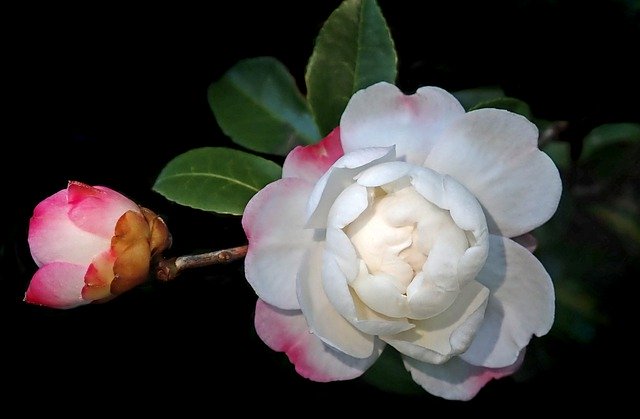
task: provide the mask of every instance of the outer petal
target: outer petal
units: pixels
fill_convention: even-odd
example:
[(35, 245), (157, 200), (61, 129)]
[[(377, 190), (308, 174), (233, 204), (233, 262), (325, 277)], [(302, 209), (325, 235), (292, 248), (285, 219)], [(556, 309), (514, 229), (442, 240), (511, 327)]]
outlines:
[(482, 109), (468, 113), (442, 131), (442, 141), (437, 142), (425, 162), (425, 166), (455, 178), (474, 194), (485, 209), (490, 231), (506, 237), (514, 237), (530, 231), (547, 221), (556, 210), (561, 194), (561, 182), (557, 168), (549, 157), (537, 148), (538, 131), (535, 125), (522, 116), (507, 111), (495, 109)]
[(341, 143), (340, 136), (340, 128), (338, 127), (331, 132), (322, 140), (317, 144), (306, 146), (299, 146), (293, 149), (286, 157), (283, 167), (283, 178), (292, 177), (297, 177), (308, 181), (314, 183), (344, 154)]
[(301, 312), (296, 310), (292, 311), (281, 310), (267, 304), (263, 300), (258, 300), (256, 305), (255, 324), (257, 333), (264, 342), (273, 350), (286, 353), (289, 359), (295, 366), (296, 370), (301, 376), (316, 381), (323, 382), (352, 379), (359, 376), (374, 363), (382, 351), (384, 344), (377, 340), (373, 353), (368, 358), (356, 358), (336, 350), (322, 342), (318, 337), (309, 332), (305, 319)]
[(35, 273), (30, 283), (25, 296), (25, 301), (29, 303), (64, 309), (73, 308), (90, 302), (82, 299), (82, 290), (85, 284), (83, 278), (88, 267), (69, 263), (55, 262), (43, 266)]
[(551, 280), (541, 263), (526, 249), (511, 240), (491, 235), (489, 256), (485, 265), (476, 279), (489, 288), (491, 292), (484, 319), (469, 349), (461, 355), (462, 359), (474, 365), (497, 368), (513, 364), (517, 358), (519, 353), (528, 343), (532, 335), (542, 336), (550, 330), (554, 319), (554, 292)]
[(347, 105), (340, 122), (343, 146), (345, 153), (368, 147), (396, 146), (398, 158), (414, 164), (422, 164), (444, 128), (453, 120), (464, 114), (464, 109), (452, 95), (438, 87), (422, 87), (414, 95), (406, 96), (395, 86), (389, 83), (381, 82), (355, 93)]
[(328, 299), (323, 289), (321, 274), (321, 269), (323, 249), (320, 244), (308, 252), (299, 271), (297, 281), (297, 293), (302, 312), (307, 322), (310, 331), (324, 342), (340, 351), (357, 358), (369, 358), (374, 350), (374, 337), (358, 330), (336, 311)]
[(95, 256), (109, 248), (110, 244), (110, 238), (104, 238), (88, 232), (81, 229), (68, 218), (67, 214), (69, 207), (67, 200), (67, 190), (62, 190), (39, 203), (34, 210), (29, 226), (28, 241), (32, 256), (38, 266), (59, 261), (88, 266)]
[(77, 226), (86, 231), (97, 235), (106, 239), (110, 239), (114, 234), (114, 229), (117, 221), (124, 213), (130, 210), (140, 213), (140, 207), (132, 201), (121, 194), (105, 187), (99, 186), (94, 187), (78, 182), (69, 182), (68, 190), (69, 213), (69, 217)]
[(493, 379), (498, 379), (514, 373), (520, 366), (524, 357), (524, 351), (513, 365), (502, 368), (495, 369), (473, 366), (456, 357), (441, 365), (436, 365), (419, 361), (408, 357), (403, 357), (405, 366), (411, 374), (413, 379), (427, 391), (433, 395), (452, 400), (469, 400), (475, 396), (484, 385)]
[(286, 178), (268, 185), (255, 195), (247, 205), (241, 222), (249, 242), (248, 252), (245, 261), (245, 273), (248, 281), (260, 298), (271, 304), (284, 309), (299, 309), (296, 293), (296, 276), (307, 250), (313, 243), (313, 230), (304, 228), (307, 201), (313, 187), (310, 183), (298, 178)]

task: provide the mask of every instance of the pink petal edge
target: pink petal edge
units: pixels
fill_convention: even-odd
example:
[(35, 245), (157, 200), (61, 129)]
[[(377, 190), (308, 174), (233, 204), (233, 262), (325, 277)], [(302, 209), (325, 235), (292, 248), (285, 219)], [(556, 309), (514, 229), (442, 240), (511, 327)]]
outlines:
[(84, 275), (88, 267), (69, 263), (59, 262), (54, 262), (42, 266), (34, 275), (25, 294), (25, 301), (29, 303), (55, 308), (66, 309), (71, 308), (90, 303), (82, 299), (82, 289), (84, 286)]
[(340, 132), (340, 128), (338, 127), (332, 131), (322, 140), (316, 144), (307, 146), (298, 146), (291, 151), (286, 158), (283, 167), (283, 178), (292, 177), (298, 177), (314, 183), (344, 154), (341, 142)]
[(358, 377), (375, 362), (382, 350), (382, 344), (378, 343), (371, 357), (362, 359), (352, 357), (336, 350), (325, 344), (308, 330), (306, 321), (300, 310), (282, 310), (269, 305), (258, 298), (256, 305), (255, 320), (255, 326), (258, 336), (274, 351), (286, 353), (290, 361), (295, 365), (295, 369), (298, 374), (313, 381), (324, 382), (353, 379)]
[(99, 186), (94, 187), (77, 182), (71, 181), (68, 187), (68, 200), (69, 208), (68, 217), (73, 223), (83, 230), (97, 235), (104, 238), (109, 239), (113, 236), (115, 226), (119, 218), (126, 212), (130, 210), (140, 212), (139, 206), (123, 195), (107, 187)]
[(475, 397), (480, 390), (490, 381), (508, 376), (516, 372), (521, 367), (526, 350), (522, 350), (514, 364), (500, 368), (490, 368), (474, 366), (456, 357), (441, 365), (436, 365), (419, 361), (405, 356), (403, 358), (405, 366), (414, 380), (428, 392), (436, 396), (451, 400), (467, 401)]

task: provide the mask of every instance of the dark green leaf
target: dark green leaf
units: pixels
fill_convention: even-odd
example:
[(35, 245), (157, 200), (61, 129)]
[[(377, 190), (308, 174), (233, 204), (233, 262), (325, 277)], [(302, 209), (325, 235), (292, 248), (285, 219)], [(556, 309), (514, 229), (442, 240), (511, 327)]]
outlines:
[(589, 174), (595, 181), (598, 188), (605, 189), (622, 184), (635, 173), (640, 162), (640, 124), (620, 123), (603, 125), (592, 130), (585, 138), (581, 155), (579, 161), (582, 171)]
[(640, 124), (626, 123), (613, 123), (599, 126), (594, 129), (586, 136), (583, 144), (583, 148), (580, 159), (583, 162), (593, 158), (600, 151), (611, 146), (622, 147), (640, 142)]
[(281, 168), (273, 162), (251, 154), (226, 148), (205, 147), (191, 150), (176, 157), (166, 165), (156, 180), (153, 190), (159, 193), (168, 199), (179, 204), (207, 211), (237, 215), (241, 215), (247, 203), (253, 195), (269, 183), (281, 177)]
[(297, 145), (314, 143), (321, 138), (305, 99), (296, 87), (295, 81), (283, 64), (270, 56), (241, 60), (219, 80), (210, 85), (208, 93), (209, 103), (218, 123), (222, 129), (233, 141), (242, 146), (255, 151), (281, 155), (285, 155)]
[(529, 105), (522, 100), (510, 97), (501, 97), (481, 102), (470, 108), (469, 110), (474, 110), (484, 108), (494, 108), (507, 110), (521, 115), (531, 120), (532, 116), (531, 111)]
[(317, 123), (323, 136), (337, 126), (348, 101), (355, 92), (381, 81), (395, 82), (397, 58), (392, 38), (385, 20), (375, 0), (346, 0), (332, 13), (321, 29), (307, 67), (305, 78), (308, 92), (307, 97)]
[(495, 99), (504, 97), (505, 95), (503, 90), (498, 87), (482, 87), (480, 88), (467, 89), (454, 92), (453, 94), (467, 111), (480, 103)]
[(384, 391), (405, 394), (424, 394), (424, 390), (414, 382), (409, 373), (404, 366), (400, 355), (392, 346), (387, 346), (377, 361), (365, 373), (362, 377), (368, 383)]
[(568, 170), (570, 166), (571, 162), (570, 151), (570, 144), (567, 142), (555, 141), (551, 141), (542, 148), (545, 153), (549, 155), (559, 169), (564, 170)]
[(621, 239), (629, 253), (633, 254), (640, 252), (640, 209), (632, 203), (634, 201), (630, 200), (627, 202), (618, 202), (608, 205), (594, 205), (589, 208), (591, 214), (592, 214), (603, 223)]

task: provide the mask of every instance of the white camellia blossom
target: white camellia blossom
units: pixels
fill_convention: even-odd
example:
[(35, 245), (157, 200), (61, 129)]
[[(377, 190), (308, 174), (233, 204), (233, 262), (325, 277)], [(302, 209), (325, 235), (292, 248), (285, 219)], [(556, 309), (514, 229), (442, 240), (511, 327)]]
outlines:
[(399, 351), (412, 378), (431, 394), (451, 399), (471, 399), (487, 381), (513, 373), (521, 363), (525, 347), (533, 335), (542, 336), (550, 330), (554, 317), (554, 290), (547, 272), (531, 252), (512, 240), (543, 224), (555, 213), (561, 194), (561, 180), (552, 160), (537, 148), (538, 132), (535, 125), (522, 116), (504, 110), (484, 109), (467, 112), (452, 95), (437, 87), (424, 87), (408, 97), (391, 84), (381, 82), (356, 93), (349, 102), (338, 127), (317, 145), (296, 148), (286, 157), (282, 179), (270, 184), (253, 197), (246, 208), (242, 223), (250, 243), (245, 265), (247, 279), (258, 295), (255, 319), (256, 330), (264, 342), (274, 350), (286, 352), (300, 375), (318, 381), (355, 379), (376, 361), (387, 343)]

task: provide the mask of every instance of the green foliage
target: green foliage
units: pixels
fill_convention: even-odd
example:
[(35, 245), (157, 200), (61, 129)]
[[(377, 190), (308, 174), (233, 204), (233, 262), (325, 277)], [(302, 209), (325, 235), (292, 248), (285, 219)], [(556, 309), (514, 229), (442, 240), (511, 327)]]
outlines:
[(494, 108), (507, 110), (521, 115), (529, 119), (533, 118), (531, 112), (529, 105), (522, 100), (510, 97), (499, 97), (491, 99), (478, 103), (470, 108), (470, 111), (478, 109), (487, 108)]
[(153, 190), (161, 194), (166, 198), (179, 204), (207, 211), (237, 215), (241, 215), (247, 203), (253, 195), (269, 183), (281, 177), (281, 167), (275, 163), (257, 156), (243, 152), (225, 148), (206, 147), (191, 150), (178, 156), (168, 163), (157, 178)]
[(580, 158), (582, 162), (585, 162), (599, 158), (598, 153), (609, 147), (615, 147), (622, 148), (640, 143), (640, 124), (626, 123), (613, 123), (611, 124), (605, 124), (595, 128), (590, 132), (584, 140), (582, 152)]
[(560, 170), (568, 170), (570, 166), (571, 162), (570, 151), (570, 144), (566, 142), (555, 141), (551, 141), (542, 148), (545, 153), (549, 155), (553, 161)]
[(236, 143), (254, 151), (281, 155), (285, 155), (297, 145), (312, 144), (321, 138), (305, 99), (297, 88), (295, 81), (283, 64), (270, 56), (241, 60), (234, 66), (219, 80), (211, 84), (208, 93), (209, 104), (222, 130)]
[(599, 204), (595, 204), (589, 207), (590, 213), (611, 230), (619, 238), (629, 254), (636, 255), (640, 253), (640, 206), (637, 199), (633, 200), (623, 196), (623, 199), (619, 199), (614, 202), (607, 205)]
[(500, 98), (503, 98), (505, 95), (504, 91), (498, 87), (481, 87), (477, 88), (467, 89), (454, 92), (452, 93), (462, 105), (464, 109), (468, 111), (475, 106), (481, 103)]
[(308, 64), (305, 77), (307, 88), (307, 97), (322, 136), (326, 135), (337, 126), (348, 101), (355, 92), (381, 81), (395, 83), (396, 75), (397, 57), (392, 38), (382, 13), (374, 0), (346, 0), (333, 12), (323, 26), (316, 41), (314, 50)]
[(405, 368), (400, 355), (394, 348), (388, 345), (383, 352), (377, 361), (366, 371), (362, 377), (368, 383), (380, 389), (385, 391), (403, 394), (423, 394), (424, 390), (412, 380), (410, 373)]

